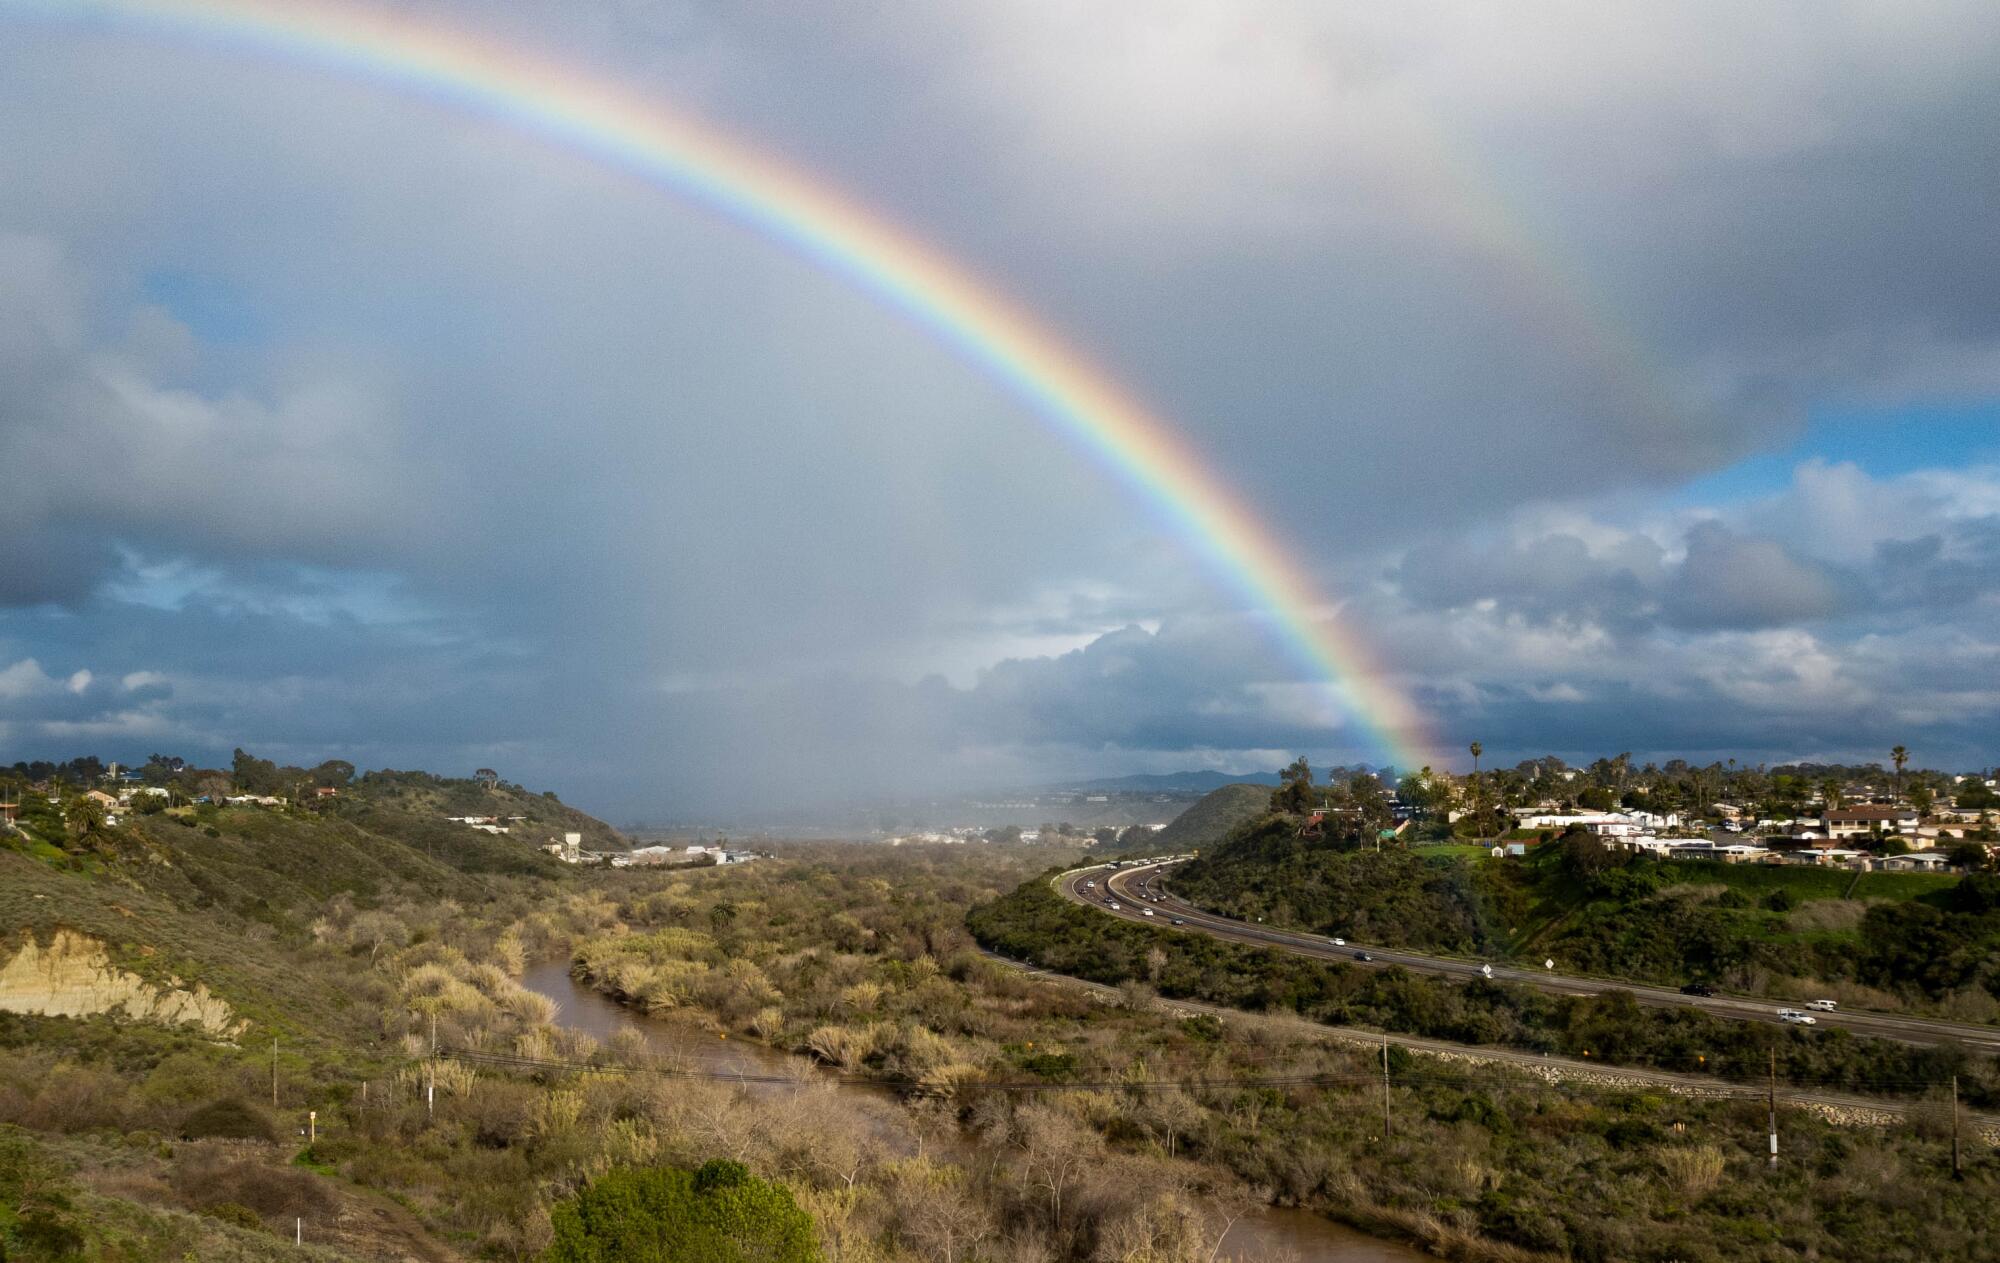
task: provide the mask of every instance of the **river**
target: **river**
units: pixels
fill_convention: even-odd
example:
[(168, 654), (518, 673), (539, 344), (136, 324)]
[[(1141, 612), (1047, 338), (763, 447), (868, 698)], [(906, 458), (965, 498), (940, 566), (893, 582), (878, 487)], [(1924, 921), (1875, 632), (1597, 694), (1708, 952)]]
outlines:
[[(636, 1030), (648, 1044), (685, 1062), (696, 1056), (704, 1066), (732, 1073), (795, 1076), (810, 1066), (807, 1059), (746, 1040), (709, 1041), (691, 1038), (687, 1027), (637, 1014), (571, 979), (566, 960), (531, 967), (521, 978), (524, 986), (556, 1002), (558, 1024), (608, 1041), (622, 1029)], [(1398, 1244), (1381, 1241), (1305, 1210), (1270, 1206), (1247, 1213), (1230, 1228), (1217, 1257), (1253, 1263), (1268, 1259), (1290, 1259), (1305, 1263), (1416, 1263), (1430, 1257)], [(845, 1082), (836, 1089), (880, 1098), (886, 1089)], [(785, 1091), (781, 1083), (751, 1082), (744, 1085), (747, 1091)]]

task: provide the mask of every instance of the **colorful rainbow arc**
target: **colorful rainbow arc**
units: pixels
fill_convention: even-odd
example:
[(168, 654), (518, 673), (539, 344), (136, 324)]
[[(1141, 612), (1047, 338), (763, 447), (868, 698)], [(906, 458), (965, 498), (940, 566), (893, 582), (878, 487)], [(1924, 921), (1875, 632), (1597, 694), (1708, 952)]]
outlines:
[(269, 4), (232, 0), (0, 0), (0, 10), (141, 28), (168, 35), (206, 37), (227, 48), (303, 61), (340, 74), (376, 79), (496, 119), (706, 205), (835, 273), (900, 313), (991, 375), (1162, 513), (1246, 599), (1269, 615), (1291, 649), (1332, 687), (1347, 712), (1388, 760), (1405, 769), (1431, 760), (1421, 718), (1268, 530), (1221, 485), (1170, 427), (970, 273), (827, 188), (688, 119), (584, 76), (447, 30), (380, 13), (297, 0)]

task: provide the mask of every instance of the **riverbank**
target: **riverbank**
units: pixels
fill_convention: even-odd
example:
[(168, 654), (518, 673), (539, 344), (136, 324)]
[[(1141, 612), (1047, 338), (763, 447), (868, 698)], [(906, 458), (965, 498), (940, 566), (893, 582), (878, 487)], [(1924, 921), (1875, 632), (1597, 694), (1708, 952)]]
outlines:
[[(551, 961), (532, 967), (522, 975), (521, 984), (556, 1004), (555, 1024), (609, 1043), (623, 1032), (635, 1032), (653, 1050), (692, 1070), (753, 1077), (741, 1090), (770, 1099), (796, 1098), (819, 1087), (877, 1106), (895, 1101), (886, 1085), (859, 1083), (830, 1074), (805, 1057), (744, 1039), (722, 1039), (685, 1021), (644, 1016), (573, 979), (568, 961)], [(1417, 1263), (1428, 1256), (1406, 1246), (1374, 1238), (1306, 1210), (1265, 1205), (1247, 1209), (1229, 1225), (1216, 1244), (1214, 1257), (1252, 1263), (1289, 1259), (1335, 1263)], [(959, 1160), (970, 1157), (977, 1138), (960, 1136), (946, 1151)]]

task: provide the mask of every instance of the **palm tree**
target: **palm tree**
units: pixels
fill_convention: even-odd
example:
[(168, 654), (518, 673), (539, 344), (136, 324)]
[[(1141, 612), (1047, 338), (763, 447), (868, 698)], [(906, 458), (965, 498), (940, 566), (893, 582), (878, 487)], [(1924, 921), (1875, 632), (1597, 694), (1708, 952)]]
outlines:
[(98, 800), (84, 796), (73, 799), (64, 809), (67, 821), (79, 838), (88, 837), (102, 828), (105, 820), (105, 811)]
[(1473, 774), (1473, 805), (1475, 829), (1479, 827), (1481, 803), (1479, 768), (1479, 760), (1483, 752), (1483, 744), (1475, 739), (1469, 746), (1474, 765)]
[(1905, 746), (1898, 744), (1891, 750), (1891, 757), (1896, 770), (1898, 798), (1901, 798), (1904, 770), (1910, 756)]

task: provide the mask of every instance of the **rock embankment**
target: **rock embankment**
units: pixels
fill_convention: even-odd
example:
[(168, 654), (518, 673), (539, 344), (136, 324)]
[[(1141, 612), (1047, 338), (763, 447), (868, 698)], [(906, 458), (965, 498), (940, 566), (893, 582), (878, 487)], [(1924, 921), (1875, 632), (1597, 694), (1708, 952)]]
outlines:
[(46, 946), (31, 936), (0, 968), (0, 1011), (34, 1015), (78, 1017), (111, 1014), (167, 1025), (192, 1023), (213, 1034), (234, 1037), (247, 1023), (235, 1017), (229, 1005), (198, 982), (189, 990), (177, 985), (157, 985), (114, 965), (104, 942), (69, 930), (58, 930)]

